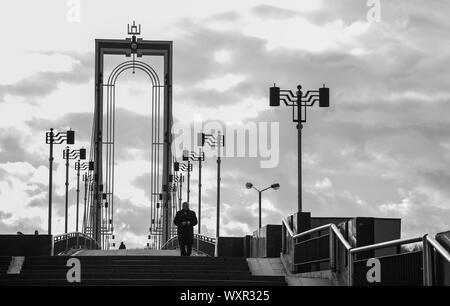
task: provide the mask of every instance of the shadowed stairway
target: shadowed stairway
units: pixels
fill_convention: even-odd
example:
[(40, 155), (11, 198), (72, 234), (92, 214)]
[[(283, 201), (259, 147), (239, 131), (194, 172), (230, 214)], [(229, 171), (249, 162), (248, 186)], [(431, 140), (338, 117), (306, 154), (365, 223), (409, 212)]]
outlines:
[[(32, 257), (26, 257), (23, 264), (20, 274), (8, 274), (2, 272), (0, 278), (0, 285), (68, 285), (72, 286), (107, 285), (123, 285), (137, 286), (141, 285), (158, 286), (276, 286), (286, 286), (285, 278), (281, 276), (260, 276), (252, 275), (247, 262), (245, 258), (218, 257), (220, 258), (196, 256), (189, 257), (171, 256), (162, 256), (116, 255), (102, 256), (98, 254), (91, 256), (76, 256)], [(66, 274), (69, 269), (66, 265), (68, 258), (79, 258), (81, 265), (81, 283), (69, 283), (66, 278)]]

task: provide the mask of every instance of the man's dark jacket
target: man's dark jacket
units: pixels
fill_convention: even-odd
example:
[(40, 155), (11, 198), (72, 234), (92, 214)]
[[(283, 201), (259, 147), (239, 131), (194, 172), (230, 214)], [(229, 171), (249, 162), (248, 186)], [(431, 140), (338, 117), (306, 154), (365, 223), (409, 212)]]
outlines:
[[(177, 231), (179, 243), (183, 245), (188, 245), (193, 244), (193, 228), (197, 223), (197, 218), (195, 212), (190, 210), (181, 210), (176, 213), (176, 215), (174, 219), (174, 223), (177, 227)], [(190, 221), (190, 225), (182, 225), (182, 221)]]

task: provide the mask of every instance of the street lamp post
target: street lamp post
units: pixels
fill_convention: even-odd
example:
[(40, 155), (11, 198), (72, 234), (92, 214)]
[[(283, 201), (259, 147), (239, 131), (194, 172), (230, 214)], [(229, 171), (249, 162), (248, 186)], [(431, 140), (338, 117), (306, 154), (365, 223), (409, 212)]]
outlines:
[(87, 233), (86, 229), (87, 225), (88, 209), (87, 205), (88, 195), (88, 188), (90, 181), (91, 183), (92, 176), (86, 172), (83, 174), (84, 190), (84, 207), (83, 214), (82, 231), (85, 235)]
[(193, 166), (190, 162), (190, 160), (189, 159), (187, 164), (176, 162), (174, 164), (174, 168), (181, 171), (187, 172), (187, 201), (189, 204), (190, 198), (190, 174), (192, 171), (193, 170)]
[[(201, 146), (199, 149), (199, 153), (197, 154), (196, 152), (192, 151), (184, 150), (183, 153), (183, 160), (187, 160), (198, 161), (199, 174), (198, 185), (198, 223), (197, 227), (199, 236), (201, 233), (201, 200), (202, 178), (202, 161), (206, 160), (205, 159), (204, 151), (203, 153)], [(197, 238), (197, 251), (199, 248), (199, 238)]]
[[(68, 146), (64, 149), (63, 153), (63, 157), (66, 161), (66, 172), (65, 193), (65, 232), (67, 235), (68, 231), (68, 190), (69, 184), (68, 180), (69, 176), (69, 160), (72, 159), (77, 159), (77, 158), (82, 160), (86, 159), (86, 149), (82, 148), (78, 150), (71, 150)], [(78, 207), (78, 202), (77, 204), (77, 209)]]
[(178, 210), (181, 210), (182, 204), (182, 189), (183, 191), (182, 187), (184, 179), (184, 177), (182, 173), (180, 173), (178, 178), (179, 188), (179, 194), (178, 203), (179, 201), (178, 205), (178, 207), (179, 205)]
[(202, 148), (206, 143), (211, 147), (217, 147), (217, 206), (216, 211), (217, 209), (216, 224), (216, 235), (215, 252), (215, 256), (218, 257), (220, 230), (220, 189), (221, 177), (220, 173), (221, 167), (221, 154), (220, 149), (225, 146), (225, 137), (219, 130), (217, 136), (211, 134), (199, 133), (198, 136), (198, 143)]
[(317, 90), (309, 90), (304, 94), (302, 91), (302, 86), (298, 84), (296, 95), (290, 90), (282, 90), (274, 84), (274, 86), (270, 88), (270, 105), (275, 107), (280, 106), (280, 101), (282, 101), (288, 106), (292, 107), (293, 122), (297, 122), (298, 138), (298, 212), (302, 212), (302, 144), (301, 132), (303, 127), (302, 123), (306, 123), (307, 107), (312, 107), (318, 100), (319, 104), (319, 107), (329, 107), (329, 88), (326, 88), (325, 85)]
[[(201, 199), (202, 177), (202, 161), (204, 161), (205, 157), (204, 153), (200, 147), (198, 155), (196, 152), (192, 151), (184, 150), (183, 153), (183, 160), (186, 161), (198, 161), (199, 172), (198, 191), (198, 233), (200, 236), (201, 232)], [(188, 181), (189, 183), (189, 178)]]
[[(94, 163), (92, 162), (85, 162), (81, 163), (80, 158), (75, 164), (75, 170), (77, 170), (77, 191), (76, 189), (77, 195), (76, 218), (76, 232), (78, 232), (79, 224), (79, 195), (80, 191), (79, 187), (80, 183), (80, 170), (86, 171), (85, 170), (93, 171), (94, 169)], [(86, 191), (85, 193), (85, 202), (86, 200)], [(85, 187), (87, 186), (85, 180)]]
[(254, 189), (258, 192), (259, 196), (259, 227), (257, 228), (261, 228), (262, 226), (262, 192), (267, 191), (265, 190), (272, 189), (277, 190), (280, 188), (280, 184), (279, 183), (275, 183), (268, 187), (264, 189), (260, 190), (255, 187), (254, 186), (252, 183), (248, 182), (247, 184), (246, 182), (246, 188), (249, 189)]
[(52, 127), (49, 132), (46, 132), (46, 144), (49, 144), (50, 149), (49, 156), (49, 194), (48, 196), (49, 200), (48, 223), (48, 235), (51, 235), (52, 229), (52, 191), (53, 169), (53, 144), (61, 144), (65, 142), (68, 144), (74, 144), (75, 140), (75, 131), (69, 130), (65, 132), (59, 132), (55, 133)]

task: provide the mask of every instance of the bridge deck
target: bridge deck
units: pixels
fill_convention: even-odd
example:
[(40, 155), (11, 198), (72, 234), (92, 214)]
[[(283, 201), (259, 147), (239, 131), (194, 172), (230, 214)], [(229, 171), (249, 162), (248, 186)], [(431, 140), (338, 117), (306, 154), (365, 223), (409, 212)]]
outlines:
[[(72, 256), (179, 256), (180, 254), (179, 250), (167, 250), (145, 249), (127, 249), (125, 250), (81, 250), (73, 253)], [(194, 250), (191, 256), (200, 256)]]

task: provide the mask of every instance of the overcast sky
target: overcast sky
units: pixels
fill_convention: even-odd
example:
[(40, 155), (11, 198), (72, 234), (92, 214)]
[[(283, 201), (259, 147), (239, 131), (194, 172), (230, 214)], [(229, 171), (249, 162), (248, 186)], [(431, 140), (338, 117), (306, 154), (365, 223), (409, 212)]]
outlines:
[[(45, 143), (45, 131), (52, 127), (60, 131), (70, 127), (77, 131), (77, 146), (89, 146), (94, 100), (94, 38), (126, 38), (126, 24), (134, 20), (142, 25), (142, 38), (153, 40), (172, 40), (174, 44), (174, 121), (191, 125), (195, 119), (219, 120), (225, 124), (276, 124), (279, 135), (279, 162), (275, 168), (261, 168), (261, 157), (235, 158), (231, 157), (223, 159), (222, 216), (221, 234), (239, 236), (252, 233), (257, 226), (257, 192), (244, 189), (248, 180), (263, 188), (277, 181), (282, 185), (278, 191), (268, 190), (263, 197), (263, 223), (280, 224), (281, 218), (294, 213), (297, 203), (297, 152), (296, 131), (289, 108), (268, 108), (268, 88), (275, 82), (283, 88), (294, 90), (298, 83), (308, 89), (316, 89), (325, 83), (331, 90), (331, 107), (327, 109), (312, 108), (303, 130), (304, 211), (310, 211), (313, 216), (366, 216), (402, 218), (402, 233), (404, 237), (448, 230), (450, 217), (450, 134), (450, 77), (449, 1), (380, 0), (381, 15), (373, 17), (365, 0), (189, 1), (79, 1), (79, 21), (76, 13), (77, 1), (46, 0), (0, 2), (0, 27), (2, 42), (0, 61), (0, 233), (47, 231), (48, 147)], [(131, 247), (145, 246), (150, 222), (149, 199), (149, 94), (145, 80), (139, 74), (122, 76), (117, 85), (117, 142), (120, 147), (117, 161), (116, 241), (124, 241)], [(215, 160), (211, 158), (205, 162), (202, 220), (204, 234), (215, 235)], [(62, 233), (64, 228), (64, 166), (62, 158), (63, 145), (55, 147), (54, 200), (54, 234)], [(74, 231), (75, 175), (71, 175), (70, 231)], [(192, 209), (197, 210), (197, 175), (195, 171), (192, 178)]]

